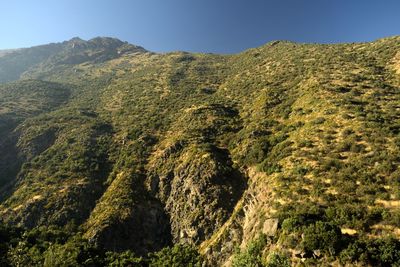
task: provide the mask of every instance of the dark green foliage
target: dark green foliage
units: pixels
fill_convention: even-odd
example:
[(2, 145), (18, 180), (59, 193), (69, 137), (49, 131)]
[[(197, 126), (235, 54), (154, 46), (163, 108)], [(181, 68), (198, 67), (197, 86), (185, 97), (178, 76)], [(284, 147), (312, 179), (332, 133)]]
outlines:
[(267, 160), (264, 160), (259, 166), (259, 170), (264, 172), (269, 175), (273, 173), (280, 172), (282, 168), (283, 167), (278, 164), (270, 163), (267, 162)]
[(106, 266), (115, 267), (126, 267), (124, 266), (136, 267), (147, 266), (147, 262), (142, 258), (141, 257), (137, 257), (132, 251), (126, 251), (124, 252), (119, 253), (113, 252), (107, 252), (106, 255), (105, 264)]
[(85, 240), (83, 240), (78, 237), (74, 237), (69, 240), (64, 244), (60, 244), (56, 243), (50, 245), (44, 254), (43, 266), (47, 267), (58, 266), (102, 266), (104, 261), (104, 256), (102, 251), (90, 244)]
[[(72, 234), (71, 227), (63, 229), (55, 227), (41, 227), (30, 230), (26, 230), (3, 226), (2, 225), (3, 232), (2, 234), (5, 238), (2, 249), (3, 256), (2, 259), (8, 264), (12, 266), (29, 266), (36, 265), (40, 266), (43, 265), (45, 259), (44, 254), (54, 245), (61, 244), (65, 244)], [(70, 230), (67, 233), (66, 230)]]
[(290, 259), (286, 256), (276, 252), (271, 252), (268, 256), (266, 262), (265, 267), (290, 267), (291, 265)]
[(265, 159), (267, 155), (269, 144), (264, 140), (257, 140), (257, 142), (251, 146), (251, 147), (247, 153), (245, 159), (244, 157), (243, 163), (247, 165), (251, 165), (259, 163)]
[(149, 267), (178, 267), (182, 266), (195, 267), (201, 267), (203, 260), (198, 251), (194, 247), (187, 245), (176, 245), (172, 247), (167, 247), (156, 253), (150, 255), (149, 262)]
[(172, 247), (167, 247), (156, 253), (151, 253), (145, 257), (138, 257), (132, 251), (116, 252), (106, 251), (90, 243), (85, 239), (81, 237), (79, 233), (74, 234), (72, 225), (64, 229), (52, 227), (48, 228), (42, 227), (36, 228), (32, 230), (26, 230), (0, 225), (0, 260), (1, 266), (47, 266), (51, 267), (62, 266), (93, 266), (91, 267), (106, 266), (122, 267), (129, 266), (135, 267), (150, 266), (164, 266), (172, 267), (189, 266), (198, 267), (202, 266), (203, 260), (195, 247), (188, 245), (176, 245)]
[(23, 232), (22, 229), (7, 226), (3, 224), (0, 224), (0, 266), (8, 266), (11, 264), (8, 255), (10, 248), (11, 248), (17, 245), (21, 237)]
[(340, 251), (342, 243), (342, 237), (340, 229), (337, 225), (320, 221), (314, 223), (304, 228), (303, 233), (303, 237), (301, 242), (301, 246), (305, 251), (309, 251), (320, 250), (331, 255), (335, 255)]
[(400, 266), (400, 241), (394, 238), (387, 237), (386, 238), (378, 239), (356, 240), (350, 244), (346, 249), (341, 252), (340, 256), (341, 262), (354, 262), (358, 261), (367, 262), (374, 266)]
[(382, 216), (383, 209), (369, 209), (359, 204), (342, 204), (336, 206), (328, 207), (325, 211), (327, 220), (334, 222), (339, 225), (344, 225), (348, 227), (358, 229), (362, 229), (366, 230), (367, 227), (372, 224), (381, 220)]
[[(263, 251), (267, 244), (267, 237), (264, 235), (260, 235), (259, 237), (249, 243), (247, 247), (242, 251), (239, 248), (236, 252), (233, 257), (232, 264), (233, 267), (260, 267), (264, 266), (263, 261)], [(274, 261), (279, 261), (279, 259), (274, 259)], [(270, 265), (273, 266), (275, 265)]]

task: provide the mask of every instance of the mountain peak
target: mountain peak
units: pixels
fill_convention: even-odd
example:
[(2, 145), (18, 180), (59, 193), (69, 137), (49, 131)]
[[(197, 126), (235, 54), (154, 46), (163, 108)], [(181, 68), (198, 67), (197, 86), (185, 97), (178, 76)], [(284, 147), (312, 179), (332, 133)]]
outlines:
[(84, 40), (79, 37), (75, 37), (71, 38), (68, 42), (83, 42)]
[(108, 37), (99, 37), (101, 36), (86, 40), (82, 39), (79, 37), (75, 37), (65, 42), (69, 47), (74, 49), (78, 48), (89, 49), (99, 49), (116, 50), (124, 52), (146, 52), (147, 50), (140, 46), (130, 44), (127, 42), (122, 41), (116, 38)]
[[(107, 61), (128, 54), (146, 53), (147, 51), (142, 47), (130, 44), (115, 38), (105, 37), (96, 37), (89, 40), (85, 40), (78, 37), (73, 37), (72, 39), (59, 43), (54, 43), (16, 50), (0, 51), (0, 82), (7, 82), (17, 80), (29, 69), (31, 73), (40, 72), (43, 66), (48, 66), (71, 65), (80, 64), (84, 62), (99, 63)], [(18, 55), (13, 55), (13, 51), (18, 51)]]

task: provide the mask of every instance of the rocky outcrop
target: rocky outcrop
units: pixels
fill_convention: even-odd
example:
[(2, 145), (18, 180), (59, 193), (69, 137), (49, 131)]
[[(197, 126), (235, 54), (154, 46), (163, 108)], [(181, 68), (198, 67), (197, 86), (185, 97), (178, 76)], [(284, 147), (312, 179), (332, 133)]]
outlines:
[(239, 171), (233, 168), (233, 164), (227, 150), (221, 149), (212, 145), (208, 146), (189, 145), (188, 147), (177, 149), (166, 148), (165, 152), (171, 154), (158, 158), (150, 170), (147, 182), (150, 192), (165, 205), (165, 209), (170, 218), (171, 230), (173, 241), (199, 244), (210, 237), (228, 218), (245, 188), (245, 179)]
[(275, 214), (273, 207), (273, 203), (275, 200), (273, 191), (274, 183), (274, 177), (268, 176), (263, 173), (258, 171), (254, 168), (249, 168), (246, 173), (248, 176), (248, 187), (237, 204), (228, 221), (217, 230), (212, 237), (207, 240), (200, 245), (201, 252), (206, 257), (207, 261), (210, 266), (231, 266), (232, 256), (237, 248), (245, 248), (249, 242), (256, 238), (261, 232), (267, 236), (272, 237), (276, 236), (279, 222)]

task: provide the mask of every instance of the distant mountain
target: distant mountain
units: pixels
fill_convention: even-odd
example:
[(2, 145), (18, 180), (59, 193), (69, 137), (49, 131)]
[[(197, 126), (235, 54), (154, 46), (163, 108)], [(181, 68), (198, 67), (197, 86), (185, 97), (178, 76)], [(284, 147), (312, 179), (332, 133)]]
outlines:
[(87, 41), (75, 38), (65, 42), (22, 49), (5, 53), (0, 58), (0, 215), (1, 227), (0, 262), (2, 266), (185, 266), (219, 266), (288, 266), (292, 265), (329, 266), (395, 266), (400, 264), (400, 75), (400, 37), (390, 37), (373, 42), (332, 45), (306, 44), (278, 41), (234, 55), (221, 55), (179, 52), (158, 54), (113, 38), (97, 38)]
[(78, 64), (86, 62), (99, 63), (115, 58), (124, 53), (131, 53), (146, 52), (143, 48), (129, 44), (113, 38), (105, 38), (100, 37), (85, 41), (79, 38), (74, 38), (68, 41), (61, 43), (56, 43), (28, 48), (19, 49), (10, 51), (0, 52), (0, 82), (6, 82), (18, 80), (23, 77), (26, 72), (35, 72), (48, 71), (58, 65), (69, 64)]
[(4, 56), (5, 55), (15, 51), (19, 49), (7, 49), (5, 50), (0, 50), (0, 57)]

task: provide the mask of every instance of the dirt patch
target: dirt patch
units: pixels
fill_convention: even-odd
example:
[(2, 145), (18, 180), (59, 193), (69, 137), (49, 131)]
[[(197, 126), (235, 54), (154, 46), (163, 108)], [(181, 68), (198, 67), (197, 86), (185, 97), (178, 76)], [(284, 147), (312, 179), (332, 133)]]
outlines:
[(383, 205), (386, 208), (396, 208), (400, 207), (400, 200), (386, 200), (378, 199), (374, 202), (377, 204)]

